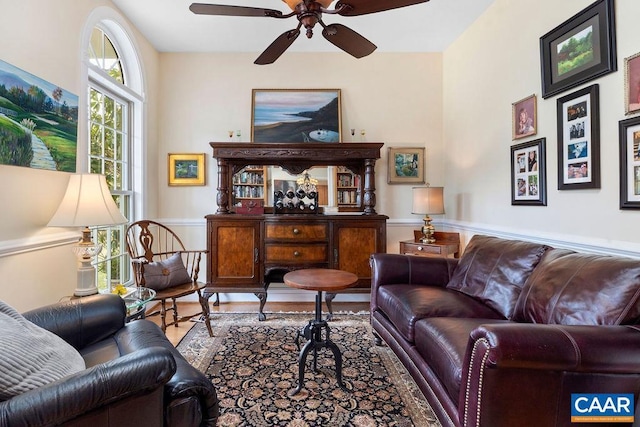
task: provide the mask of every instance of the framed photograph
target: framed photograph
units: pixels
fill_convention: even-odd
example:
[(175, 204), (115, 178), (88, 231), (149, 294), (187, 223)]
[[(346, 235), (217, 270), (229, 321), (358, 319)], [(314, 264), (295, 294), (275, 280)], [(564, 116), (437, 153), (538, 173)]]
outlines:
[(640, 209), (640, 116), (619, 121), (619, 144), (620, 166), (620, 209)]
[(205, 185), (205, 177), (206, 173), (205, 166), (205, 153), (189, 154), (180, 154), (170, 153), (168, 156), (168, 182), (169, 186), (200, 186)]
[(614, 0), (598, 0), (540, 38), (541, 61), (542, 67), (542, 98), (547, 98), (617, 70), (615, 29), (614, 8)]
[(425, 184), (425, 178), (424, 169), (425, 161), (424, 155), (425, 153), (425, 148), (414, 147), (396, 148), (390, 147), (388, 150), (388, 184)]
[(537, 115), (536, 96), (534, 94), (512, 104), (512, 139), (514, 140), (534, 135), (537, 133)]
[(599, 117), (599, 86), (595, 84), (560, 98), (557, 101), (557, 111), (558, 189), (562, 190), (596, 188), (600, 188), (600, 140)]
[(518, 144), (511, 147), (511, 205), (517, 205), (542, 206), (547, 206), (546, 175), (546, 137)]
[(640, 52), (630, 57), (625, 58), (625, 111), (627, 115), (640, 111)]
[(341, 89), (252, 89), (252, 109), (251, 142), (295, 142), (336, 143), (342, 141), (341, 120)]

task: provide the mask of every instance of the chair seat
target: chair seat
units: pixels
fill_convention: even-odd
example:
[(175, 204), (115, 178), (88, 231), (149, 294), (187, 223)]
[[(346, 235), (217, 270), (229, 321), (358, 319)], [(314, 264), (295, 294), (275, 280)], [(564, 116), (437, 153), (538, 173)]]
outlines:
[(156, 291), (156, 295), (154, 300), (161, 300), (171, 298), (177, 298), (188, 295), (203, 289), (207, 284), (200, 282), (191, 282), (186, 284), (160, 290)]

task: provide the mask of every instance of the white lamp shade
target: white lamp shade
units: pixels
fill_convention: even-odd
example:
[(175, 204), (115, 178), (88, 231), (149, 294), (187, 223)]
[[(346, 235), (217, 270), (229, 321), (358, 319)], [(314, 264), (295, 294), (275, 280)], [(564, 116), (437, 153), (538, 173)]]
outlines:
[(413, 200), (412, 213), (417, 214), (444, 214), (443, 187), (413, 187)]
[(74, 174), (70, 176), (66, 192), (57, 210), (49, 222), (47, 226), (70, 227), (80, 227), (123, 224), (127, 222), (115, 203), (110, 192), (104, 175), (96, 174)]

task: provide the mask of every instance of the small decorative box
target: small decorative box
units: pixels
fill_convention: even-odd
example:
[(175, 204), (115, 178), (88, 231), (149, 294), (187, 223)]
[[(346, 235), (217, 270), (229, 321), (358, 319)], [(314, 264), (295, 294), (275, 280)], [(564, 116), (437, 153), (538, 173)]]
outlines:
[(242, 200), (239, 206), (236, 206), (236, 213), (241, 214), (247, 214), (260, 215), (264, 214), (264, 200)]

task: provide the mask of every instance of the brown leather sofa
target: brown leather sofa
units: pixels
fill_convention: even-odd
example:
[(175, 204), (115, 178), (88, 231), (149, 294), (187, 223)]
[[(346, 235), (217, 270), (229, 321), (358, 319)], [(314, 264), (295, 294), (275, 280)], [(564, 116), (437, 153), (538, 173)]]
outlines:
[(637, 403), (640, 384), (640, 259), (588, 254), (552, 248), (541, 244), (474, 235), (460, 260), (395, 254), (373, 254), (372, 259), (371, 321), (376, 337), (383, 339), (409, 371), (444, 426), (526, 427), (576, 426), (581, 424), (571, 422), (571, 393), (633, 393)]
[(137, 320), (125, 324), (126, 309), (122, 298), (115, 295), (95, 295), (55, 304), (23, 313), (25, 318), (59, 336), (79, 351), (85, 361), (87, 369), (0, 403), (0, 426), (14, 427), (23, 426), (115, 426), (119, 427), (160, 426), (174, 427), (191, 426), (215, 426), (218, 415), (218, 402), (214, 387), (207, 377), (189, 364), (170, 342), (158, 326), (149, 320)]

